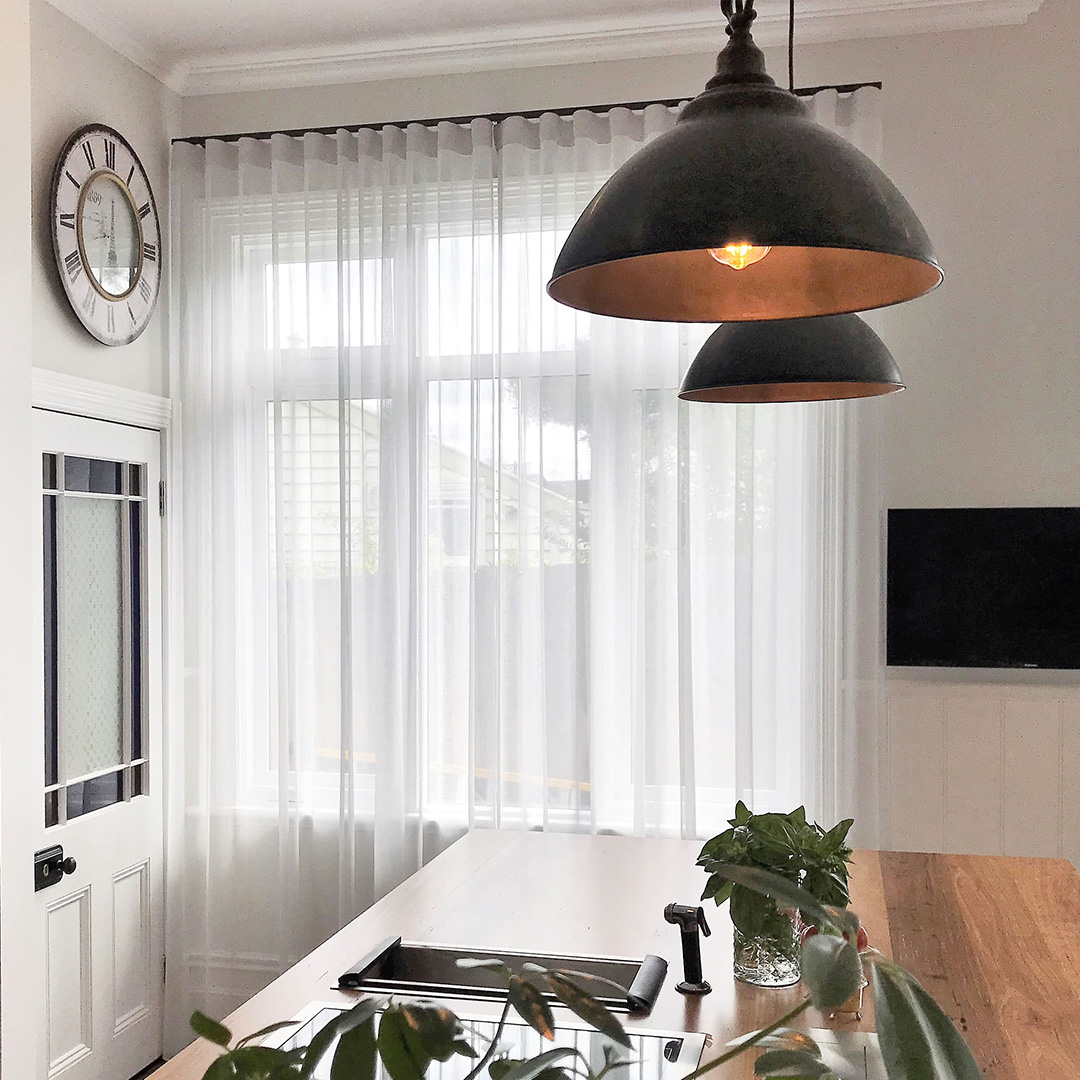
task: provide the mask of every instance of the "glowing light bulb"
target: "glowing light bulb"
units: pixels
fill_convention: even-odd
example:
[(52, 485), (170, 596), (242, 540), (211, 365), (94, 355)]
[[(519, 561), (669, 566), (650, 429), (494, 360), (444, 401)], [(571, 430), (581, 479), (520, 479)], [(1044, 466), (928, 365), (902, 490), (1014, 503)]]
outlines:
[(709, 249), (709, 253), (715, 260), (736, 270), (742, 270), (764, 259), (771, 250), (770, 246), (759, 247), (743, 241), (728, 244), (721, 248)]

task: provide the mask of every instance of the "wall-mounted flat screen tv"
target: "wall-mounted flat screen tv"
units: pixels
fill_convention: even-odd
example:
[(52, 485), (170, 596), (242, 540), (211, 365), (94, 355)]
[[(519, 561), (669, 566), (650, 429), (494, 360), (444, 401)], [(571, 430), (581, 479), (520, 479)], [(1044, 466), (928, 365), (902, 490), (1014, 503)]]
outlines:
[(1011, 508), (1003, 509), (897, 509), (888, 511), (887, 566), (887, 664), (903, 666), (1080, 669), (1080, 508)]

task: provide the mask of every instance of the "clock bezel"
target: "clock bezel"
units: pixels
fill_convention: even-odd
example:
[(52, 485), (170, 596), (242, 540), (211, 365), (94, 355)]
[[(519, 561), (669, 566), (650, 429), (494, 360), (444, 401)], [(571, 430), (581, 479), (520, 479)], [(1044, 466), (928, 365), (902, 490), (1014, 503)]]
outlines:
[[(151, 322), (159, 300), (164, 269), (164, 239), (154, 191), (143, 163), (130, 142), (116, 128), (100, 123), (82, 125), (67, 138), (56, 160), (49, 189), (49, 218), (54, 260), (61, 285), (71, 310), (85, 331), (101, 344), (110, 347), (127, 345), (138, 339)], [(139, 266), (131, 286), (123, 296), (107, 293), (90, 269), (82, 239), (81, 214), (85, 189), (97, 174), (105, 174), (123, 189), (134, 213), (139, 228)], [(60, 192), (71, 162), (76, 161), (85, 165), (81, 156), (75, 156), (80, 145), (95, 136), (112, 141), (126, 153), (132, 166), (127, 179), (109, 164), (101, 165), (95, 159), (81, 182), (71, 178), (79, 190), (73, 214), (73, 226), (67, 222), (61, 223)], [(97, 299), (110, 312), (109, 325), (114, 327), (130, 317), (133, 324), (126, 334), (95, 326), (93, 321), (96, 305), (85, 311), (86, 297), (81, 302), (73, 281), (65, 269), (64, 260), (78, 249), (81, 269), (86, 273), (87, 284)], [(145, 281), (151, 291), (138, 320), (131, 309), (133, 298)], [(130, 183), (137, 175), (145, 189), (149, 210), (143, 215)], [(75, 243), (66, 256), (61, 248), (71, 246), (70, 237), (62, 242), (60, 234), (72, 226), (75, 232)], [(146, 251), (148, 233), (156, 238), (155, 254), (150, 257)], [(150, 259), (155, 265), (150, 277), (145, 276)]]

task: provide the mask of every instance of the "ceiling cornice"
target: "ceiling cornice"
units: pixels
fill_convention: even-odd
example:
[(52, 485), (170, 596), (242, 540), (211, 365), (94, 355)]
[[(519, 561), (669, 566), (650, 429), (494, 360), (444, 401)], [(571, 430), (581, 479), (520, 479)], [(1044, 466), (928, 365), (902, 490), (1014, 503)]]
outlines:
[[(90, 0), (49, 0), (55, 6), (171, 88), (187, 96), (241, 91), (305, 87), (514, 67), (538, 67), (607, 59), (624, 59), (715, 51), (723, 41), (724, 20), (718, 17), (696, 18), (658, 16), (580, 20), (568, 23), (500, 28), (482, 36), (468, 33), (435, 35), (274, 52), (212, 54), (171, 64), (98, 10)], [(828, 42), (1021, 24), (1042, 5), (1043, 0), (800, 0), (797, 29), (799, 43)], [(786, 42), (787, 22), (784, 13), (761, 13), (754, 27), (755, 39), (765, 47)]]
[(185, 92), (185, 84), (182, 73), (150, 43), (141, 39), (95, 5), (92, 0), (49, 0), (50, 4), (55, 8), (170, 89), (181, 95)]

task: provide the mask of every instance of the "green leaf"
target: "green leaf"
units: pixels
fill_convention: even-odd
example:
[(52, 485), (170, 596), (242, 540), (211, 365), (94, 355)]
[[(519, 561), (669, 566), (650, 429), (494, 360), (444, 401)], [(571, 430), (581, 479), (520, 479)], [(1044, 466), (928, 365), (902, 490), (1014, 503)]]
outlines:
[(344, 1033), (340, 1039), (331, 1064), (330, 1080), (374, 1080), (378, 1060), (374, 1018), (368, 1018), (365, 1022)]
[(603, 1034), (624, 1046), (629, 1048), (632, 1044), (618, 1018), (603, 1005), (564, 975), (557, 972), (549, 972), (545, 978), (554, 995), (573, 1012)]
[(608, 978), (579, 970), (559, 968), (560, 969), (551, 969), (554, 973), (576, 981), (582, 980), (603, 985), (615, 990), (621, 996), (625, 996), (628, 992), (627, 988)]
[(217, 1058), (208, 1068), (204, 1075), (202, 1080), (234, 1080), (236, 1073), (231, 1054), (227, 1054)]
[(519, 1066), (523, 1063), (521, 1059), (514, 1059), (506, 1057), (494, 1059), (490, 1064), (488, 1070), (491, 1080), (503, 1080), (512, 1069)]
[(289, 1064), (288, 1055), (280, 1049), (258, 1046), (247, 1046), (233, 1051), (229, 1056), (233, 1062), (238, 1077), (262, 1078)]
[(453, 1049), (455, 1054), (470, 1058), (475, 1059), (480, 1055), (466, 1040), (460, 1039), (453, 1042)]
[(722, 905), (731, 895), (734, 883), (719, 874), (714, 874), (708, 880), (706, 887), (701, 896), (701, 900), (713, 899), (717, 906)]
[(948, 1017), (910, 974), (891, 962), (880, 961), (873, 966), (874, 1002), (881, 1050), (889, 1080), (922, 1080), (925, 1076), (938, 1080), (982, 1080), (983, 1075), (965, 1042)]
[(738, 826), (745, 825), (750, 819), (752, 815), (749, 809), (741, 799), (736, 804), (734, 819), (730, 822), (734, 826)]
[(533, 1058), (515, 1064), (509, 1071), (505, 1073), (501, 1080), (536, 1080), (556, 1063), (569, 1057), (581, 1057), (578, 1051), (569, 1047), (560, 1047), (540, 1054)]
[(548, 1041), (554, 1041), (554, 1020), (551, 1010), (540, 991), (533, 985), (514, 975), (510, 980), (509, 999), (513, 1008), (524, 1021)]
[(778, 874), (760, 868), (715, 864), (714, 872), (728, 878), (740, 886), (778, 901), (786, 907), (801, 909), (816, 925), (842, 927), (835, 914), (826, 908), (812, 895)]
[(355, 1006), (332, 1020), (318, 1031), (312, 1039), (307, 1049), (300, 1075), (301, 1080), (307, 1080), (314, 1075), (314, 1071), (337, 1037), (370, 1020), (384, 1003), (380, 998), (364, 998)]
[(432, 1056), (426, 1052), (416, 1031), (412, 1028), (399, 1008), (392, 1006), (382, 1015), (377, 1038), (377, 1047), (383, 1063), (392, 1080), (423, 1080)]
[(775, 904), (767, 897), (746, 887), (732, 884), (729, 910), (732, 921), (737, 929), (746, 937), (759, 937), (764, 931), (765, 925), (770, 915), (776, 912)]
[[(821, 1052), (817, 1042), (804, 1032), (790, 1028), (782, 1027), (759, 1039), (755, 1044), (756, 1048), (767, 1049), (780, 1049), (801, 1050), (819, 1057)], [(726, 1046), (733, 1047), (749, 1041), (759, 1034), (755, 1031), (739, 1037), (728, 1042)]]
[(849, 818), (838, 823), (824, 835), (821, 846), (824, 851), (831, 853), (837, 852), (844, 847), (847, 836), (854, 823), (854, 819)]
[(765, 1051), (755, 1062), (754, 1073), (760, 1076), (774, 1076), (809, 1078), (820, 1078), (831, 1071), (818, 1057), (804, 1051), (783, 1049)]
[(841, 937), (821, 933), (808, 938), (803, 945), (801, 954), (802, 980), (808, 991), (815, 1007), (825, 1013), (837, 1008), (858, 991), (865, 981), (860, 959), (855, 944)]
[(232, 1035), (228, 1028), (197, 1010), (191, 1016), (190, 1025), (198, 1036), (226, 1049), (231, 1041)]
[(291, 1020), (274, 1023), (240, 1039), (237, 1043), (237, 1048), (241, 1048), (255, 1041), (265, 1037), (275, 1032), (289, 1027), (293, 1027), (297, 1025), (299, 1021)]
[(729, 829), (707, 841), (701, 850), (697, 860), (698, 865), (719, 857), (723, 854), (728, 853), (733, 847), (734, 829)]
[(400, 1006), (400, 1010), (412, 1029), (416, 1032), (426, 1053), (440, 1062), (446, 1062), (455, 1052), (454, 1044), (463, 1033), (461, 1022), (453, 1012), (444, 1006), (424, 1003), (409, 1003)]

